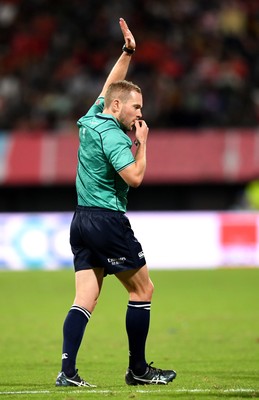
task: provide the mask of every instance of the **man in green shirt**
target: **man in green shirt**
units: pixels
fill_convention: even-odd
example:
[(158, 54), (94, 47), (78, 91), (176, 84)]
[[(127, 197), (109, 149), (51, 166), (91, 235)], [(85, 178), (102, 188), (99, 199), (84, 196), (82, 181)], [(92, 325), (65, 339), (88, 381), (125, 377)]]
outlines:
[[(125, 21), (121, 18), (119, 22), (125, 41), (121, 55), (111, 71), (97, 100), (85, 116), (78, 120), (80, 144), (78, 154), (78, 165), (76, 183), (78, 203), (71, 225), (70, 234), (70, 242), (74, 258), (76, 294), (73, 304), (65, 320), (63, 328), (63, 344), (62, 367), (56, 381), (56, 386), (94, 386), (79, 377), (76, 367), (76, 357), (87, 325), (99, 297), (104, 277), (108, 274), (114, 274), (128, 291), (129, 297), (126, 318), (126, 325), (129, 347), (129, 364), (125, 378), (127, 385), (160, 384), (167, 384), (176, 377), (175, 371), (156, 369), (146, 362), (145, 353), (145, 344), (149, 329), (150, 313), (153, 285), (150, 279), (143, 251), (141, 245), (135, 237), (125, 213), (129, 186), (138, 187), (142, 182), (146, 167), (146, 145), (148, 134), (147, 124), (141, 119), (143, 102), (141, 90), (138, 86), (125, 80), (129, 65), (136, 46), (135, 40)], [(135, 128), (135, 142), (137, 146), (134, 156), (131, 150), (132, 143), (126, 132)]]
[[(118, 173), (135, 162), (131, 149), (132, 143), (130, 139), (124, 131), (125, 129), (114, 116), (103, 112), (104, 104), (104, 98), (100, 97), (85, 116), (78, 121), (80, 140), (80, 146), (78, 154), (78, 167), (76, 183), (78, 196), (78, 205), (92, 207), (98, 207), (111, 209), (126, 212), (128, 185)], [(129, 90), (132, 90), (133, 85), (121, 81), (120, 85), (129, 86)]]

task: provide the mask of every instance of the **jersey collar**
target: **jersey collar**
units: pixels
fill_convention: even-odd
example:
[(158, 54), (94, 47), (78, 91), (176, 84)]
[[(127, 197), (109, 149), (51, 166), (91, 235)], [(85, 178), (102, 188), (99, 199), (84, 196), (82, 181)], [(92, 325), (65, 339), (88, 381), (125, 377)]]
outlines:
[(113, 120), (118, 127), (124, 132), (126, 133), (126, 130), (124, 128), (115, 117), (110, 114), (105, 114), (100, 112), (101, 113), (97, 113), (96, 117), (97, 116), (98, 118)]

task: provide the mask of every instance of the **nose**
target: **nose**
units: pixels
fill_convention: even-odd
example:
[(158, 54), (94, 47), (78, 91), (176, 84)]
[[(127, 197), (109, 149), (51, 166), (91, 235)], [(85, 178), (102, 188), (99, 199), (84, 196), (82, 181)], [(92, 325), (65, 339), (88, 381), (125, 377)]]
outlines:
[(138, 110), (137, 115), (137, 119), (140, 119), (142, 116), (142, 114), (140, 110)]

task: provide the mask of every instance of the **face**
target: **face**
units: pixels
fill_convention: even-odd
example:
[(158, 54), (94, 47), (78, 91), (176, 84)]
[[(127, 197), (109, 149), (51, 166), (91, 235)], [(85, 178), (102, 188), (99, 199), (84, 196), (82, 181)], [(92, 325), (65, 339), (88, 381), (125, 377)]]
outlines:
[(121, 125), (127, 130), (132, 130), (135, 124), (135, 121), (141, 118), (142, 117), (142, 113), (141, 111), (143, 104), (142, 94), (138, 93), (139, 92), (132, 91), (131, 94), (126, 103), (121, 103), (121, 109), (117, 118)]

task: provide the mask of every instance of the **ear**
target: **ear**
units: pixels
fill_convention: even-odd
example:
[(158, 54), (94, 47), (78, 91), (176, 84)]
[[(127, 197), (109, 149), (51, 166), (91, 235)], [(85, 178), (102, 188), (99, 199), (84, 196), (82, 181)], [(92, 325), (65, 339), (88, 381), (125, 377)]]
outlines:
[(112, 112), (115, 113), (119, 112), (121, 108), (121, 101), (119, 99), (115, 99), (112, 101), (111, 108)]

